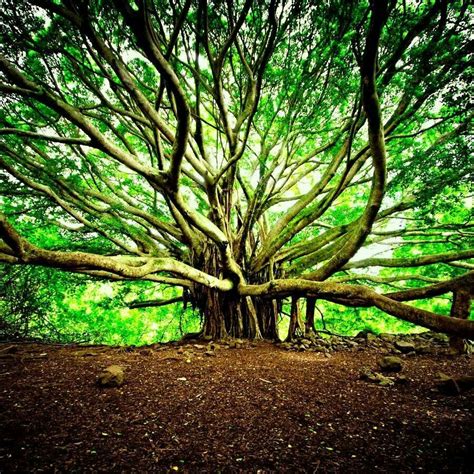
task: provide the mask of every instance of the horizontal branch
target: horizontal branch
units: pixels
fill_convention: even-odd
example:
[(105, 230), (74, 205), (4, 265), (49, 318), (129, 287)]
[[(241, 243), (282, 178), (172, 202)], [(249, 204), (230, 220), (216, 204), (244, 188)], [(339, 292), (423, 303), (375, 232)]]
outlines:
[(468, 250), (456, 252), (452, 252), (408, 258), (370, 258), (346, 264), (343, 268), (344, 270), (354, 268), (362, 268), (374, 266), (391, 267), (416, 267), (439, 263), (446, 263), (466, 259), (474, 258), (474, 249), (468, 249)]
[(152, 307), (160, 307), (169, 305), (184, 301), (183, 300), (183, 296), (172, 298), (165, 300), (157, 300), (139, 301), (135, 301), (128, 304), (128, 308), (133, 309)]
[(37, 265), (59, 268), (75, 272), (92, 273), (103, 272), (126, 279), (144, 279), (161, 272), (167, 272), (221, 291), (229, 291), (233, 289), (234, 285), (230, 279), (221, 279), (203, 272), (172, 258), (116, 256), (106, 256), (82, 252), (70, 252), (47, 250), (33, 245), (20, 235), (1, 213), (0, 216), (0, 237), (5, 243), (5, 250), (1, 246), (0, 262)]
[(448, 292), (461, 288), (470, 290), (474, 295), (474, 270), (459, 277), (432, 285), (421, 288), (418, 288), (391, 293), (384, 295), (397, 301), (404, 301), (429, 298), (441, 295)]
[(430, 283), (437, 283), (440, 281), (438, 279), (421, 275), (412, 274), (396, 275), (385, 277), (367, 274), (352, 274), (332, 279), (332, 281), (339, 283), (346, 283), (350, 281), (368, 281), (381, 284), (392, 283), (410, 280), (415, 280), (422, 281)]
[(381, 295), (366, 287), (358, 285), (351, 285), (326, 282), (317, 282), (300, 279), (292, 279), (284, 280), (278, 279), (262, 285), (239, 285), (240, 294), (248, 296), (257, 296), (267, 298), (273, 298), (291, 295), (298, 295), (302, 297), (314, 297), (342, 304), (346, 301), (354, 303), (349, 306), (373, 306), (393, 316), (433, 330), (469, 338), (474, 338), (474, 321), (465, 320), (444, 316), (411, 306), (394, 300), (384, 295)]
[(13, 135), (32, 138), (42, 140), (49, 142), (54, 142), (67, 144), (72, 145), (78, 145), (91, 146), (93, 142), (89, 139), (87, 139), (72, 137), (55, 136), (46, 134), (38, 133), (30, 131), (13, 128), (0, 128), (0, 135)]

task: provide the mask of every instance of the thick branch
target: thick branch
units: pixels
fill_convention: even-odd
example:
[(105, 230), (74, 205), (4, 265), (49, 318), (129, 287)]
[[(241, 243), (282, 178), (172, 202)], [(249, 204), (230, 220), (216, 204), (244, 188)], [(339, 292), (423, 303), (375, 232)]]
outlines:
[(381, 295), (372, 290), (362, 286), (354, 285), (348, 285), (326, 282), (315, 282), (299, 279), (290, 279), (288, 280), (276, 280), (260, 285), (239, 285), (239, 292), (244, 295), (272, 298), (294, 295), (314, 297), (336, 302), (356, 300), (355, 307), (358, 301), (362, 302), (361, 306), (374, 306), (391, 315), (418, 325), (434, 330), (474, 339), (474, 321), (450, 318), (417, 308), (395, 301), (387, 296)]
[(158, 300), (138, 301), (132, 302), (128, 304), (128, 308), (133, 309), (152, 307), (160, 307), (169, 305), (184, 301), (183, 300), (183, 296), (172, 298), (165, 300)]
[(369, 234), (375, 221), (384, 196), (386, 179), (386, 157), (385, 142), (381, 111), (376, 86), (376, 73), (378, 46), (383, 27), (388, 17), (388, 5), (386, 0), (373, 0), (372, 5), (372, 14), (366, 41), (365, 49), (361, 67), (362, 101), (368, 124), (368, 137), (374, 170), (373, 174), (371, 191), (367, 205), (358, 227), (341, 250), (317, 271), (312, 273), (310, 279), (324, 280), (347, 263), (355, 254), (361, 246)]
[(344, 269), (363, 268), (374, 266), (391, 267), (416, 267), (439, 263), (445, 263), (474, 258), (474, 249), (467, 250), (456, 252), (448, 252), (440, 254), (428, 255), (409, 258), (371, 258), (349, 263), (344, 266)]

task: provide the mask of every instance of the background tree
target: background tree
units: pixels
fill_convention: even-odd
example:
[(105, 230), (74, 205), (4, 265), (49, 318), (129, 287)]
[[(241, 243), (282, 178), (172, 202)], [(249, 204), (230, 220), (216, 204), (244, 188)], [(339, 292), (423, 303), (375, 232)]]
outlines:
[[(162, 2), (158, 0), (5, 1), (0, 17), (2, 41), (0, 61), (2, 102), (0, 155), (2, 207), (0, 260), (7, 263), (50, 266), (113, 280), (144, 280), (183, 288), (183, 297), (202, 311), (206, 336), (276, 337), (276, 320), (282, 297), (309, 298), (309, 317), (316, 298), (352, 306), (375, 306), (391, 315), (435, 329), (472, 338), (474, 323), (458, 317), (449, 318), (403, 302), (466, 289), (470, 301), (472, 294), (473, 223), (468, 209), (473, 175), (469, 160), (472, 150), (472, 39), (468, 36), (473, 20), (466, 1), (332, 1), (327, 4), (300, 0)], [(384, 295), (374, 291), (401, 282), (405, 285)]]
[[(33, 340), (51, 343), (84, 343), (118, 345), (139, 345), (156, 343), (179, 339), (185, 334), (199, 331), (200, 315), (188, 305), (184, 306), (181, 298), (174, 297), (178, 301), (171, 312), (169, 305), (161, 306), (155, 302), (152, 306), (149, 301), (140, 302), (156, 292), (155, 284), (150, 282), (110, 282), (89, 277), (85, 275), (80, 276), (49, 267), (2, 265), (0, 269), (0, 341)], [(168, 304), (178, 292), (178, 287), (160, 288)], [(147, 309), (143, 310), (143, 303)]]

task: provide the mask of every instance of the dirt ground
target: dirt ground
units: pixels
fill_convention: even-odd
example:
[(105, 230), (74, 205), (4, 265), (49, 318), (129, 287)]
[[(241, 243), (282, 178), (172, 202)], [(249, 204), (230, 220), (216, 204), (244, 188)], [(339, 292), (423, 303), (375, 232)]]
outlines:
[[(359, 379), (363, 367), (375, 369), (382, 354), (375, 348), (355, 348), (334, 352), (328, 356), (322, 353), (289, 351), (264, 342), (236, 349), (196, 345), (155, 347), (146, 349), (88, 348), (35, 345), (0, 345), (0, 472), (398, 472), (447, 472), (470, 473), (474, 471), (474, 389), (455, 396), (443, 395), (436, 390), (436, 374), (441, 371), (453, 377), (465, 374), (473, 367), (467, 356), (452, 357), (442, 353), (423, 355), (401, 355), (406, 383), (382, 386)], [(117, 388), (101, 388), (96, 383), (97, 375), (111, 363), (124, 367), (125, 383)]]

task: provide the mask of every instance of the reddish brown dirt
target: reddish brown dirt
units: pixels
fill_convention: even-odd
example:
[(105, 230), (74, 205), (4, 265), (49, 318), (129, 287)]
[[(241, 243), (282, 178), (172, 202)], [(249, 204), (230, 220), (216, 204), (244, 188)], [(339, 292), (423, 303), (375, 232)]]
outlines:
[[(127, 352), (111, 349), (95, 352), (94, 356), (77, 355), (78, 348), (62, 348), (51, 346), (20, 346), (19, 352), (0, 360), (0, 472), (358, 472), (473, 472), (474, 390), (450, 398), (434, 390), (436, 373), (441, 371), (453, 376), (468, 373), (470, 361), (464, 357), (450, 358), (445, 355), (405, 357), (403, 373), (410, 379), (409, 384), (382, 387), (358, 380), (361, 367), (375, 367), (379, 356), (374, 350), (337, 352), (329, 359), (318, 353), (289, 352), (266, 344), (244, 349), (217, 350), (215, 357), (193, 355), (190, 363), (172, 347), (158, 351)], [(126, 384), (119, 388), (99, 388), (94, 382), (99, 371), (110, 364), (120, 364), (125, 368)]]

